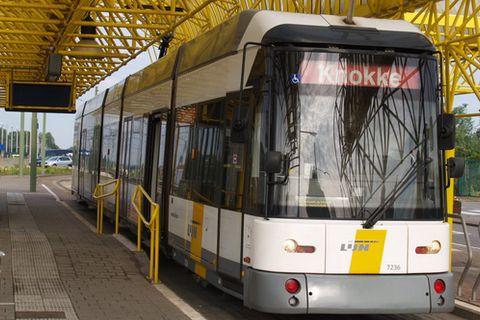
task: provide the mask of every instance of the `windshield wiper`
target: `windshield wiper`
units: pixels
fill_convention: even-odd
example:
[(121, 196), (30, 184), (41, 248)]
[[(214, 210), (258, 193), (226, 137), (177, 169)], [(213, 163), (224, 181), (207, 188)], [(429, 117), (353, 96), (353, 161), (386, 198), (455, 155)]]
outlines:
[(412, 169), (399, 184), (397, 184), (390, 194), (380, 206), (376, 208), (363, 224), (363, 229), (369, 229), (373, 227), (384, 215), (387, 210), (391, 208), (391, 207), (398, 198), (407, 188), (416, 176), (418, 171), (423, 169), (431, 163), (434, 159), (428, 158), (423, 163), (419, 163), (411, 168)]

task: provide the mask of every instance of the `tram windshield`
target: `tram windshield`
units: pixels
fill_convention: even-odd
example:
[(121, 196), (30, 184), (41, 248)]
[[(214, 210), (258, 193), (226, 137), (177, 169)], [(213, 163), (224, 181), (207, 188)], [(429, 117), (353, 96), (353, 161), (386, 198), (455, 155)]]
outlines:
[(287, 217), (333, 219), (366, 219), (380, 206), (387, 202), (389, 208), (384, 212), (383, 220), (429, 220), (442, 219), (439, 152), (437, 148), (436, 121), (439, 108), (437, 101), (437, 64), (434, 58), (415, 55), (379, 54), (360, 52), (338, 52), (274, 51), (273, 110), (269, 126), (271, 150), (283, 152), (286, 159), (284, 172), (274, 175), (274, 180), (268, 183), (268, 215), (278, 217)]

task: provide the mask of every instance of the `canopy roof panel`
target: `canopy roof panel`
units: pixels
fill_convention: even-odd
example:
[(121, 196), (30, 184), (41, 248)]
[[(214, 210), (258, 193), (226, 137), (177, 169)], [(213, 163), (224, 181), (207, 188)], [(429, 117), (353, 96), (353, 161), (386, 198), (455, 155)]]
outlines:
[[(15, 0), (0, 0), (0, 106), (4, 100), (1, 89), (7, 75), (16, 80), (43, 81), (45, 77), (47, 59), (50, 52), (63, 55), (63, 63), (61, 81), (71, 81), (74, 74), (77, 80), (77, 93), (81, 95), (143, 52), (159, 47), (171, 38), (170, 48), (174, 48), (208, 30), (244, 9), (257, 9), (324, 14), (346, 15), (350, 1), (340, 0), (139, 0)], [(391, 18), (404, 18), (418, 25), (437, 45), (449, 61), (444, 78), (448, 91), (452, 95), (456, 93), (475, 93), (480, 98), (478, 81), (474, 76), (480, 66), (478, 54), (480, 21), (479, 17), (480, 7), (475, 0), (439, 1), (414, 0), (410, 1), (398, 0), (387, 1), (377, 0), (355, 0), (355, 16)], [(157, 49), (151, 52), (159, 53)]]

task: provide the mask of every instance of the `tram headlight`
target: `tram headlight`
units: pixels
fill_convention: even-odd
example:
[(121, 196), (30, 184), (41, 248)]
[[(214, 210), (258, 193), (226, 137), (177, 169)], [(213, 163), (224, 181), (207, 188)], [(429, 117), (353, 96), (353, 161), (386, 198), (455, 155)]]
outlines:
[(284, 250), (289, 253), (293, 253), (296, 252), (298, 245), (298, 244), (295, 240), (291, 239), (289, 239), (284, 242)]
[(430, 246), (430, 249), (431, 253), (438, 253), (441, 249), (441, 243), (439, 241), (435, 240), (435, 242), (434, 240)]

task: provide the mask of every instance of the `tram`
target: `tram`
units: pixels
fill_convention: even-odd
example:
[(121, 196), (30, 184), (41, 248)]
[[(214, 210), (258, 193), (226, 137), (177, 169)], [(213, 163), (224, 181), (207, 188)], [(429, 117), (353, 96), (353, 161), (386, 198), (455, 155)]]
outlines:
[(439, 58), (433, 45), (416, 27), (402, 20), (355, 18), (353, 26), (337, 16), (254, 11), (245, 11), (184, 45), (87, 102), (76, 114), (74, 141), (73, 191), (79, 198), (90, 201), (96, 184), (114, 178), (121, 178), (121, 222), (135, 232), (136, 217), (130, 202), (136, 185), (142, 185), (161, 206), (162, 245), (176, 261), (213, 285), (243, 300), (246, 307), (270, 313), (417, 313), (450, 312), (454, 306), (454, 284), (450, 266), (450, 231), (446, 210), (446, 189), (451, 179), (461, 175), (462, 160), (457, 158), (445, 159), (444, 151), (454, 147), (454, 118), (442, 111)]

